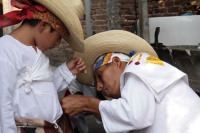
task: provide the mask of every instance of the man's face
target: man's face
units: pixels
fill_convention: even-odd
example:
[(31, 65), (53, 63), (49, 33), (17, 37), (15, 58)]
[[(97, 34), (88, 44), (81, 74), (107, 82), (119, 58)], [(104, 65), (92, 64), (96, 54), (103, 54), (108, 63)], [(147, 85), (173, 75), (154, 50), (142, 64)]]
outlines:
[(46, 23), (47, 24), (43, 24), (40, 28), (41, 28), (39, 33), (37, 37), (36, 43), (38, 48), (43, 52), (48, 51), (46, 50), (53, 49), (57, 44), (58, 46), (61, 42), (61, 38), (62, 39), (58, 32), (54, 30), (52, 32), (51, 29), (50, 25)]
[(102, 94), (111, 98), (119, 98), (121, 97), (120, 90), (120, 77), (124, 69), (117, 64), (116, 62), (113, 62), (106, 65), (104, 65), (98, 68), (94, 73), (95, 86), (97, 87), (97, 91), (100, 91)]

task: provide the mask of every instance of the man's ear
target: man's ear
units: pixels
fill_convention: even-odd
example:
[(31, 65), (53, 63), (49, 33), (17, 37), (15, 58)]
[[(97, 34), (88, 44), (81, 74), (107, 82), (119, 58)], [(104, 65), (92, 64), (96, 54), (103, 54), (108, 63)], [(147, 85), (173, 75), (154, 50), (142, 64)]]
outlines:
[(113, 63), (117, 65), (119, 68), (121, 65), (121, 59), (120, 61), (119, 57), (116, 56), (112, 58), (112, 63)]
[(43, 32), (44, 28), (45, 30), (49, 24), (48, 23), (46, 20), (43, 20), (38, 23), (39, 32)]

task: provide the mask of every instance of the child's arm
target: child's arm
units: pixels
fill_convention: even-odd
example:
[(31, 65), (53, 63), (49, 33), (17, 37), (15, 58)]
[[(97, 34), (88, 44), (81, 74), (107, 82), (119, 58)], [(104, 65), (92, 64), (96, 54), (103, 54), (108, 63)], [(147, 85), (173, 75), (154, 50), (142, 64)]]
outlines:
[(78, 57), (72, 59), (66, 63), (64, 63), (57, 68), (54, 72), (54, 82), (55, 88), (56, 88), (58, 92), (63, 90), (70, 85), (70, 83), (76, 79), (76, 75), (75, 74), (83, 72), (84, 74), (85, 70), (85, 66), (83, 60), (82, 62), (82, 58)]
[(17, 73), (13, 65), (7, 60), (0, 58), (0, 66), (1, 70), (0, 75), (0, 133), (16, 133), (17, 131), (16, 125), (14, 119), (13, 102), (12, 104), (13, 98), (13, 94), (15, 90), (16, 77)]

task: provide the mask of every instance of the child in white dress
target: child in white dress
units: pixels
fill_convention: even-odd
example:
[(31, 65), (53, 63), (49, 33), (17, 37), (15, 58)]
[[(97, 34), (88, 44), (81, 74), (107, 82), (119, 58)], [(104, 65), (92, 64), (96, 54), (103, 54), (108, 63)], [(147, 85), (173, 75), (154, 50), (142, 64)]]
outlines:
[[(57, 93), (67, 87), (75, 78), (77, 73), (85, 73), (85, 65), (81, 58), (74, 58), (66, 63), (64, 63), (58, 67), (55, 71), (52, 71), (49, 64), (49, 59), (42, 53), (50, 49), (51, 49), (60, 44), (62, 37), (77, 51), (83, 51), (83, 43), (76, 37), (75, 41), (74, 29), (70, 27), (66, 28), (69, 24), (67, 20), (71, 18), (59, 19), (63, 16), (56, 16), (52, 13), (59, 14), (59, 15), (63, 13), (60, 9), (54, 9), (53, 6), (61, 6), (69, 11), (75, 11), (74, 9), (70, 9), (68, 6), (71, 2), (55, 1), (49, 1), (41, 0), (37, 3), (30, 0), (11, 0), (11, 4), (16, 7), (22, 9), (21, 11), (14, 11), (1, 16), (0, 17), (1, 25), (0, 23), (0, 28), (18, 23), (18, 22), (23, 21), (22, 25), (8, 35), (4, 35), (0, 40), (0, 66), (1, 70), (0, 75), (0, 133), (5, 133), (28, 132), (26, 129), (31, 127), (35, 132), (42, 130), (45, 132), (58, 132), (60, 129), (57, 123), (63, 112), (58, 97)], [(77, 12), (73, 12), (68, 16), (72, 15), (76, 19), (73, 23), (79, 23)], [(76, 0), (76, 4), (82, 7), (82, 1)], [(76, 8), (72, 1), (72, 7)], [(17, 126), (21, 126), (24, 128), (17, 128)], [(42, 124), (42, 128), (37, 128), (41, 126)], [(72, 37), (71, 40), (68, 38)]]

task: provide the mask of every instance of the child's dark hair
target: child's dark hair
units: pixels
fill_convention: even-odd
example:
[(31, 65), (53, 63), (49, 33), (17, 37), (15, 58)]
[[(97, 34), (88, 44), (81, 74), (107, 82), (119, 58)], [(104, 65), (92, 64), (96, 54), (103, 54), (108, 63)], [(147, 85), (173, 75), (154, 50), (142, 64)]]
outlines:
[[(41, 20), (37, 19), (27, 19), (23, 20), (23, 21), (21, 25), (27, 24), (33, 27), (37, 25)], [(53, 32), (54, 30), (51, 26), (51, 31), (49, 32)]]

